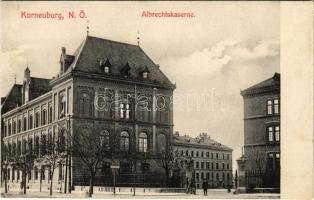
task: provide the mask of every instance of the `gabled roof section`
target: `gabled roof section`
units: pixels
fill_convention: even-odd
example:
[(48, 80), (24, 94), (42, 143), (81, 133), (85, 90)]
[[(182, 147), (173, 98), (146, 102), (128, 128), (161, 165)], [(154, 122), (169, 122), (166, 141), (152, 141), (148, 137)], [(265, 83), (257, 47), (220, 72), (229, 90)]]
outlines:
[(232, 149), (214, 140), (207, 136), (208, 137), (198, 137), (194, 138), (187, 135), (182, 136), (178, 135), (174, 135), (173, 138), (173, 144), (174, 146), (178, 145), (182, 145), (194, 147), (206, 148), (219, 150), (232, 151)]
[(30, 87), (30, 91), (29, 93), (30, 95), (29, 100), (32, 100), (50, 91), (51, 90), (51, 86), (49, 84), (50, 79), (40, 78), (35, 77), (31, 77)]
[(280, 90), (280, 75), (279, 73), (275, 73), (274, 76), (261, 82), (250, 87), (242, 91), (241, 90), (241, 95), (243, 95), (243, 96), (257, 93), (269, 91), (274, 90)]
[(74, 71), (79, 71), (95, 73), (102, 73), (99, 64), (100, 60), (109, 59), (112, 66), (110, 72), (112, 76), (123, 76), (121, 73), (121, 69), (123, 69), (128, 62), (130, 69), (129, 74), (130, 78), (139, 78), (139, 73), (146, 65), (150, 72), (149, 81), (156, 82), (154, 83), (173, 85), (167, 77), (163, 73), (159, 68), (146, 54), (139, 46), (125, 43), (118, 42), (100, 38), (89, 36), (85, 40), (74, 54), (75, 58), (72, 66)]
[(14, 84), (9, 92), (6, 97), (2, 97), (5, 98), (3, 102), (1, 102), (1, 114), (2, 114), (11, 110), (22, 104), (22, 85), (18, 84)]

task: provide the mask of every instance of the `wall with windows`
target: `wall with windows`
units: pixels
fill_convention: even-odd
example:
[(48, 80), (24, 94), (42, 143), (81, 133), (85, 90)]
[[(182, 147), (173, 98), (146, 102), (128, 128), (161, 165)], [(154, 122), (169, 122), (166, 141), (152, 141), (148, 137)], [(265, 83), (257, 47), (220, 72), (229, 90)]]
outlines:
[[(207, 180), (209, 184), (209, 187), (213, 188), (220, 187), (226, 187), (232, 184), (232, 152), (230, 151), (217, 150), (208, 148), (187, 147), (181, 146), (174, 146), (174, 150), (178, 152), (177, 158), (178, 160), (178, 165), (181, 171), (185, 173), (185, 177), (193, 177), (193, 173), (195, 173), (194, 177), (197, 188), (202, 188), (202, 184), (204, 180)], [(193, 167), (192, 171), (187, 170), (188, 162), (192, 162), (189, 160), (191, 159), (193, 163)]]

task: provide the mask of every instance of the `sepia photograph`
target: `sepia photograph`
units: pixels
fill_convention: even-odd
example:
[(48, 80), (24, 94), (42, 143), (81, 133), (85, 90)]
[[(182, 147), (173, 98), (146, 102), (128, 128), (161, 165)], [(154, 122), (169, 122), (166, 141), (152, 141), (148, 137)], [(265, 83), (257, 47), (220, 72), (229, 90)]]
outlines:
[(1, 198), (106, 198), (207, 199), (279, 199), (281, 190), (281, 138), (281, 125), (280, 2), (148, 2), (2, 2), (1, 41), (0, 91), (1, 99)]

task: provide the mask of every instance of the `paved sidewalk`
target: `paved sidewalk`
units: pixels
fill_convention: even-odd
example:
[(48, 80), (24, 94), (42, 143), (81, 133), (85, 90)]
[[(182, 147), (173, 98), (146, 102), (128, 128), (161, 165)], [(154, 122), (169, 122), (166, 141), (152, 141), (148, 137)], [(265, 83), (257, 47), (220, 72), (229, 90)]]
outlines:
[[(136, 198), (145, 199), (279, 199), (279, 194), (260, 193), (256, 194), (236, 194), (219, 191), (209, 191), (207, 196), (203, 196), (201, 192), (198, 191), (196, 195), (181, 193), (141, 193), (137, 192), (135, 197), (132, 193), (119, 193), (114, 196), (111, 192), (95, 192), (92, 198), (103, 198), (112, 199), (116, 198), (121, 199), (132, 199)], [(47, 191), (40, 192), (36, 191), (27, 191), (26, 195), (22, 194), (18, 191), (9, 191), (9, 193), (5, 195), (1, 192), (1, 197), (14, 198), (70, 198), (68, 199), (77, 198), (85, 198), (85, 193), (80, 191), (74, 191), (70, 194), (66, 194), (54, 192), (52, 196), (49, 196), (49, 192)]]

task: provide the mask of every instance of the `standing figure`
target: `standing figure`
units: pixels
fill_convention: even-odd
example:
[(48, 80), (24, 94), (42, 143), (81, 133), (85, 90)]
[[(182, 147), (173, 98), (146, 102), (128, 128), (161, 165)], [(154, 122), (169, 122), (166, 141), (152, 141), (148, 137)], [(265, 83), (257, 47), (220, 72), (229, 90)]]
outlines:
[(202, 187), (204, 191), (204, 196), (207, 196), (208, 184), (207, 180), (205, 179), (203, 182)]

